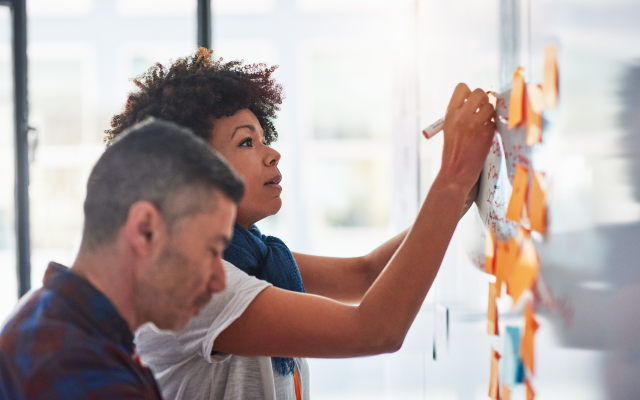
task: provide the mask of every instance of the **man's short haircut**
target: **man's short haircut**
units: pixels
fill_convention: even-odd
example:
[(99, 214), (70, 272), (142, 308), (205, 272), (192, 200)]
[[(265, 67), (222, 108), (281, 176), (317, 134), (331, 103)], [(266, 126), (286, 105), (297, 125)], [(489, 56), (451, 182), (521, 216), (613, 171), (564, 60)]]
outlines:
[(108, 147), (91, 172), (87, 186), (87, 192), (84, 208), (85, 219), (83, 237), (83, 247), (95, 248), (113, 241), (126, 220), (131, 206), (136, 202), (146, 200), (156, 206), (169, 226), (178, 218), (201, 211), (210, 204), (215, 193), (222, 193), (238, 204), (244, 193), (244, 184), (227, 163), (200, 138), (196, 136), (188, 129), (169, 122), (149, 119), (124, 132)]

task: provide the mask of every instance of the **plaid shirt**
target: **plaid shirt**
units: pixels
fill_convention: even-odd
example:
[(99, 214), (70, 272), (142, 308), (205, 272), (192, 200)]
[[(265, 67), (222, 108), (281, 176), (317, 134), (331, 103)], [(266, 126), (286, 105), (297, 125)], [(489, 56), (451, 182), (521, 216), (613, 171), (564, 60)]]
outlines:
[(7, 323), (0, 334), (0, 399), (41, 400), (76, 399), (162, 399), (157, 385), (150, 370), (142, 366), (134, 353), (133, 336), (131, 330), (110, 301), (87, 281), (71, 273), (67, 268), (50, 262), (44, 280), (44, 287), (33, 292)]

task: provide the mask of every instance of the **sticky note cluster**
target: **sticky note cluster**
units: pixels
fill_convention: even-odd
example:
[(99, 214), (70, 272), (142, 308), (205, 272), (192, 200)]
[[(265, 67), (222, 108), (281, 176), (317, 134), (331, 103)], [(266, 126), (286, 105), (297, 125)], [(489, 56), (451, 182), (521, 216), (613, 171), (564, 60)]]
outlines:
[[(534, 242), (531, 236), (531, 230), (546, 236), (548, 223), (547, 206), (547, 176), (542, 172), (534, 170), (534, 164), (523, 165), (516, 162), (511, 195), (505, 217), (517, 225), (517, 234), (504, 240), (498, 239), (495, 230), (489, 227), (486, 238), (485, 255), (485, 272), (495, 276), (495, 282), (489, 284), (489, 299), (487, 311), (487, 334), (500, 336), (498, 319), (499, 315), (496, 300), (502, 296), (503, 283), (507, 293), (513, 300), (514, 307), (522, 302), (523, 295), (534, 288), (539, 275), (540, 263)], [(550, 46), (545, 49), (544, 79), (541, 85), (525, 82), (523, 69), (518, 67), (514, 73), (508, 108), (507, 135), (515, 127), (524, 127), (524, 145), (535, 146), (543, 143), (543, 113), (545, 109), (557, 106), (559, 97), (559, 84), (556, 46)], [(510, 399), (510, 385), (525, 383), (527, 399), (534, 399), (535, 395), (531, 381), (535, 370), (534, 343), (538, 325), (531, 300), (525, 300), (523, 329), (512, 326), (506, 327), (506, 338), (502, 356), (491, 348), (491, 375), (489, 385), (489, 397), (493, 399)], [(499, 370), (501, 357), (503, 370), (501, 386)]]

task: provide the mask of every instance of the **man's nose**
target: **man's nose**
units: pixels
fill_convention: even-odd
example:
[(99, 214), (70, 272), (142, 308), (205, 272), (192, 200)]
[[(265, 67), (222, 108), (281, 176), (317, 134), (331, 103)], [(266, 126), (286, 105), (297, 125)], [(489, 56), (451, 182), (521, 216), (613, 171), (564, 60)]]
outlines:
[(213, 261), (212, 270), (212, 274), (209, 283), (209, 290), (213, 293), (224, 291), (226, 288), (226, 275), (224, 267), (221, 258), (217, 258)]

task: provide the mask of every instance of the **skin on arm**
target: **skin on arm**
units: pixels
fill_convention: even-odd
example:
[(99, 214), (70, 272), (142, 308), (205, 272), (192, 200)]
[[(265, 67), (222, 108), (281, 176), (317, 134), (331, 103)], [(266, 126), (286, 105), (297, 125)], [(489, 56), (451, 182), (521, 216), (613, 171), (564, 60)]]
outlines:
[(297, 293), (269, 287), (256, 297), (243, 314), (218, 336), (212, 348), (216, 351), (247, 356), (260, 356), (352, 357), (396, 351), (400, 346), (436, 276), (452, 235), (465, 205), (465, 198), (477, 181), (493, 138), (496, 126), (490, 121), (494, 111), (485, 93), (479, 89), (471, 93), (466, 85), (460, 84), (455, 90), (447, 111), (444, 130), (445, 138), (441, 169), (431, 188), (414, 224), (385, 268), (366, 293), (359, 306), (351, 306), (319, 296)]
[(306, 292), (326, 297), (346, 303), (359, 303), (365, 294), (401, 244), (410, 229), (407, 229), (384, 243), (370, 253), (361, 257), (345, 258), (316, 256), (298, 253), (293, 254), (300, 271)]

